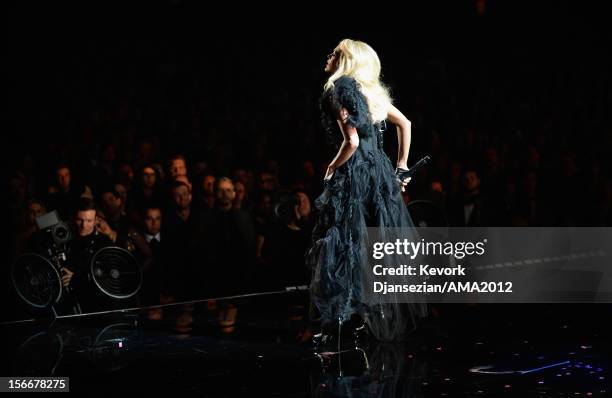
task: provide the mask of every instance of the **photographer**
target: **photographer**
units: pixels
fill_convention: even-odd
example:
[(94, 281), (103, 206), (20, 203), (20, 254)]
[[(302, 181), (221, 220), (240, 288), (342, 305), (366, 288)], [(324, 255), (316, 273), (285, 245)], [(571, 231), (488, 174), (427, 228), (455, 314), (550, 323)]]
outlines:
[(100, 296), (96, 294), (97, 290), (90, 281), (89, 268), (93, 255), (102, 248), (112, 245), (111, 239), (100, 231), (101, 226), (94, 203), (90, 199), (82, 198), (77, 207), (74, 217), (75, 230), (76, 232), (75, 237), (68, 243), (66, 267), (62, 268), (63, 275), (62, 279), (65, 286), (71, 286), (82, 305), (84, 312), (98, 308), (103, 304)]
[(101, 223), (94, 204), (90, 198), (81, 198), (77, 203), (73, 218), (73, 225), (69, 226), (50, 213), (51, 217), (44, 221), (49, 225), (34, 232), (28, 242), (25, 252), (36, 253), (48, 259), (59, 268), (65, 293), (56, 307), (57, 311), (62, 314), (74, 312), (75, 303), (80, 303), (82, 311), (86, 312), (99, 307), (96, 304), (97, 290), (91, 281), (89, 269), (93, 255), (102, 248), (112, 245), (112, 240), (108, 237), (112, 232), (106, 223)]

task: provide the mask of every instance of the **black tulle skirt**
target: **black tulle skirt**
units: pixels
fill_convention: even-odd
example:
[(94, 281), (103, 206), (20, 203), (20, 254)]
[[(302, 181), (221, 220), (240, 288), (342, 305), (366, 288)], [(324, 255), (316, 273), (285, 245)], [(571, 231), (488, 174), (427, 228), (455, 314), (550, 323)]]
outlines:
[(324, 192), (313, 202), (318, 215), (312, 238), (312, 244), (306, 253), (306, 263), (312, 270), (311, 291), (311, 318), (320, 320), (323, 325), (350, 319), (355, 314), (361, 316), (374, 336), (380, 340), (396, 340), (406, 336), (416, 325), (419, 318), (427, 314), (426, 304), (389, 302), (373, 302), (371, 298), (364, 295), (364, 272), (371, 272), (367, 256), (368, 228), (373, 227), (380, 231), (414, 230), (414, 225), (400, 192), (400, 187), (395, 177), (394, 168), (385, 152), (363, 140), (361, 145), (349, 160), (335, 171), (332, 177), (325, 184)]

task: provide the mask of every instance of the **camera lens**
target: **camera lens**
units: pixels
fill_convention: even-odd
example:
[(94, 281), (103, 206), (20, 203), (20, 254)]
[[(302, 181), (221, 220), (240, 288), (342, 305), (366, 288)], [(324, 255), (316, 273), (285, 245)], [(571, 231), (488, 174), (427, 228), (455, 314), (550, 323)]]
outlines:
[(64, 244), (71, 239), (71, 232), (69, 228), (65, 223), (62, 222), (55, 225), (52, 231), (53, 240), (54, 240), (56, 244)]
[(57, 228), (55, 232), (58, 239), (64, 239), (67, 237), (68, 233), (67, 229), (63, 227), (59, 227), (61, 228)]

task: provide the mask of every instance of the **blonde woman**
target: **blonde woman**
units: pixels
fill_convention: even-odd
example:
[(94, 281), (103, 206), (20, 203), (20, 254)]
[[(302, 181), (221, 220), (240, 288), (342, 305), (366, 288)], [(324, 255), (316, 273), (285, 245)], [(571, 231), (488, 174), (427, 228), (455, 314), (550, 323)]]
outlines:
[[(340, 42), (328, 57), (325, 71), (329, 74), (320, 102), (323, 123), (337, 152), (329, 164), (324, 180), (325, 191), (313, 202), (319, 214), (312, 236), (312, 244), (306, 254), (306, 261), (313, 271), (311, 285), (311, 318), (321, 320), (323, 332), (315, 337), (315, 343), (328, 342), (347, 331), (368, 329), (374, 337), (381, 340), (395, 340), (404, 337), (409, 326), (414, 327), (418, 317), (427, 315), (425, 305), (390, 303), (372, 304), (372, 297), (364, 297), (363, 276), (370, 271), (366, 245), (367, 227), (415, 228), (401, 195), (409, 179), (402, 181), (396, 177), (406, 170), (411, 138), (411, 123), (393, 104), (387, 88), (380, 82), (381, 64), (375, 51), (367, 43), (346, 39)], [(386, 120), (397, 127), (399, 147), (395, 165), (383, 150), (382, 137)]]

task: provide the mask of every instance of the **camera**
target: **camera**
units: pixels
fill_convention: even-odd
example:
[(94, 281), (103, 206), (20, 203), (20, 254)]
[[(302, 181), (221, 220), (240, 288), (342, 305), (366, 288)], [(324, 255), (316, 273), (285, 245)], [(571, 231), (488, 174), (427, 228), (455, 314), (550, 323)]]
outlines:
[[(69, 225), (62, 221), (55, 210), (35, 218), (39, 231), (36, 232), (34, 252), (21, 254), (12, 267), (11, 277), (15, 291), (28, 304), (35, 308), (51, 308), (56, 316), (54, 305), (60, 302), (64, 291), (69, 292), (68, 287), (63, 288), (61, 270), (67, 257), (67, 245), (73, 237)], [(73, 313), (81, 313), (79, 304), (76, 300), (73, 307)]]
[[(36, 222), (39, 230), (44, 231), (47, 236), (50, 236), (50, 242), (54, 247), (52, 252), (56, 252), (58, 248), (63, 252), (67, 243), (72, 239), (72, 233), (68, 224), (60, 219), (58, 213), (54, 210), (36, 218)], [(53, 257), (54, 253), (50, 253)]]

